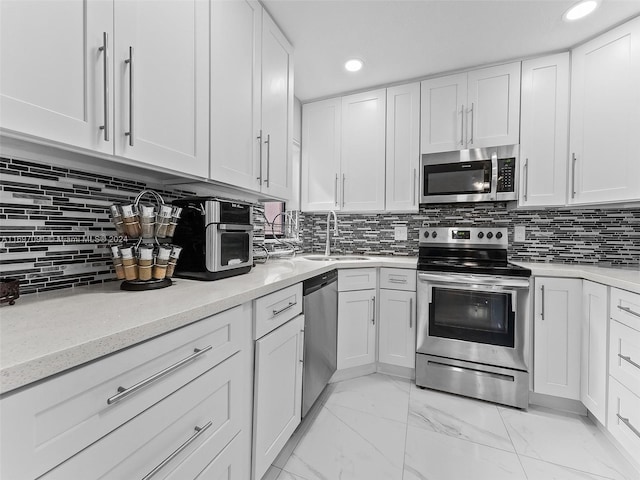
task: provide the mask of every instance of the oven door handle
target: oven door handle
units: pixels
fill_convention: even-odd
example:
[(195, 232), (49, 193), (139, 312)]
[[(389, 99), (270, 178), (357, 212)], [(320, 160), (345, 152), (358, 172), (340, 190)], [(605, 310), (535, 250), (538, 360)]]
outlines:
[(223, 231), (229, 231), (246, 232), (254, 230), (252, 225), (227, 224), (218, 224), (216, 229)]
[(489, 287), (499, 287), (512, 289), (519, 288), (529, 288), (530, 284), (528, 278), (508, 278), (496, 276), (496, 277), (489, 276), (461, 275), (418, 273), (418, 280), (422, 282), (428, 282), (440, 284), (463, 286), (475, 285)]

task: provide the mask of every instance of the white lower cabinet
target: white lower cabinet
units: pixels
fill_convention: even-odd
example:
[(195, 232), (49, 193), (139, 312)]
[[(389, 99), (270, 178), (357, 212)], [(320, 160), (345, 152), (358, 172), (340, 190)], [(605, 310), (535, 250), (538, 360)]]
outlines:
[(637, 461), (639, 457), (640, 449), (640, 397), (634, 393), (613, 377), (610, 377), (609, 388), (609, 397), (608, 420), (607, 427), (609, 431), (613, 436), (627, 451)]
[(255, 352), (253, 455), (253, 466), (252, 479), (260, 480), (301, 421), (301, 407), (304, 335), (304, 315), (299, 315), (292, 320), (269, 333), (256, 341)]
[(580, 400), (580, 322), (582, 281), (578, 279), (538, 277), (535, 279), (534, 308), (534, 392), (576, 400)]
[(337, 370), (375, 363), (376, 315), (376, 289), (338, 292), (338, 330), (337, 353)]
[(607, 350), (608, 344), (607, 340), (608, 320), (608, 286), (588, 281), (583, 281), (582, 290), (582, 315), (581, 336), (582, 340), (581, 351), (581, 364), (580, 399), (585, 406), (601, 424), (606, 425), (607, 371)]

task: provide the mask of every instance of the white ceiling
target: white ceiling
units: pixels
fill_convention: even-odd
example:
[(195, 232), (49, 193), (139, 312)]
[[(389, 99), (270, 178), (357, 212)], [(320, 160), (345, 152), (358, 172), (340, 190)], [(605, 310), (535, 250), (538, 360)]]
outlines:
[[(600, 7), (592, 16), (570, 24), (562, 21), (561, 15), (576, 0), (262, 0), (265, 6), (294, 46), (295, 94), (302, 102), (329, 96), (461, 69), (528, 57), (570, 48), (640, 13), (640, 0), (602, 0)], [(343, 66), (346, 59), (357, 56), (365, 61), (365, 67), (358, 73), (348, 73)]]

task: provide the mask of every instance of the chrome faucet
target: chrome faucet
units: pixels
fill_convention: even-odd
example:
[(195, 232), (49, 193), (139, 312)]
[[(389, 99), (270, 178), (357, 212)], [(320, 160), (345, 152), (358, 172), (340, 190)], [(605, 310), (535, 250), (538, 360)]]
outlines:
[(326, 242), (325, 256), (330, 256), (330, 223), (331, 217), (333, 214), (334, 224), (334, 236), (338, 236), (338, 223), (336, 214), (333, 210), (328, 213), (327, 219), (327, 223)]

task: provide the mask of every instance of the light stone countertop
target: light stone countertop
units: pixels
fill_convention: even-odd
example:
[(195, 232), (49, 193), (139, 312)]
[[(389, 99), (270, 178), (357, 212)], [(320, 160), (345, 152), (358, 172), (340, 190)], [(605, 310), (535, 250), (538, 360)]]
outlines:
[(3, 305), (0, 309), (0, 393), (5, 393), (123, 349), (333, 269), (375, 267), (416, 268), (416, 257), (391, 257), (371, 257), (367, 260), (345, 261), (312, 261), (299, 257), (289, 260), (271, 260), (265, 264), (258, 265), (247, 274), (210, 282), (174, 278), (174, 285), (166, 289), (138, 292), (120, 291), (119, 282), (29, 295), (19, 298), (13, 306)]

